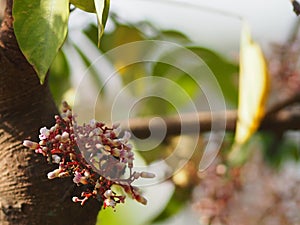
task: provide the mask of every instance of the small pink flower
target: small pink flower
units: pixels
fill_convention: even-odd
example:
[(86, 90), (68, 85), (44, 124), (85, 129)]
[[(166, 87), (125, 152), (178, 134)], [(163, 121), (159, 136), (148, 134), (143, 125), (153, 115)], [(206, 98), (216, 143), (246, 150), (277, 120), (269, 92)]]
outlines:
[(80, 184), (86, 184), (88, 183), (86, 177), (82, 175), (82, 174), (77, 171), (75, 171), (73, 181), (74, 183), (78, 184), (82, 183)]
[(114, 208), (116, 206), (116, 202), (112, 199), (108, 198), (104, 200), (104, 204), (103, 207), (105, 208), (110, 207)]
[[(131, 185), (135, 180), (141, 178), (153, 178), (155, 175), (147, 172), (135, 172), (132, 170), (133, 166), (134, 154), (132, 151), (132, 145), (128, 142), (130, 138), (130, 132), (125, 132), (123, 137), (119, 137), (120, 129), (119, 125), (115, 124), (111, 127), (105, 125), (105, 123), (92, 120), (90, 124), (78, 125), (70, 107), (65, 101), (63, 104), (63, 112), (61, 116), (55, 115), (55, 125), (48, 129), (45, 127), (40, 128), (39, 143), (27, 140), (23, 141), (23, 145), (46, 157), (48, 162), (58, 164), (58, 168), (48, 173), (48, 179), (61, 178), (73, 176), (73, 182), (79, 186), (83, 185), (84, 191), (81, 192), (81, 197), (72, 197), (73, 202), (80, 202), (81, 206), (91, 198), (97, 199), (102, 203), (104, 208), (109, 207), (113, 208), (120, 203), (124, 203), (125, 199), (124, 195), (119, 196), (110, 189), (114, 185), (118, 186), (135, 199), (143, 204), (148, 202), (140, 193), (139, 189)], [(128, 179), (123, 177), (127, 169), (129, 173)]]
[(50, 130), (49, 130), (45, 127), (44, 127), (40, 129), (40, 135), (39, 136), (40, 140), (43, 140), (48, 138), (50, 134)]

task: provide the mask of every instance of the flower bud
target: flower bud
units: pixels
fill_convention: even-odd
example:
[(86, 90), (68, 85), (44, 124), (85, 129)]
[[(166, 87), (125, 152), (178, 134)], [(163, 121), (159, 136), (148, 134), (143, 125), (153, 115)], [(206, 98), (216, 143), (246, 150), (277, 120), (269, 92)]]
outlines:
[(90, 126), (93, 128), (95, 128), (96, 124), (96, 120), (95, 119), (91, 119), (93, 120), (90, 120)]
[(141, 174), (138, 172), (134, 172), (133, 177), (135, 178), (133, 179), (138, 179), (139, 178)]
[(106, 190), (104, 194), (103, 194), (105, 198), (109, 198), (113, 195), (113, 191), (109, 189), (110, 190)]
[(128, 165), (128, 168), (133, 168), (133, 160), (132, 159), (128, 159), (127, 161)]
[(49, 131), (52, 132), (56, 132), (54, 131), (58, 128), (56, 126), (52, 126)]
[(93, 130), (93, 131), (95, 135), (100, 135), (101, 133), (101, 129), (97, 127)]
[(101, 187), (101, 184), (97, 181), (95, 185), (95, 189), (97, 189)]
[(40, 146), (45, 145), (47, 144), (47, 141), (43, 140), (42, 139), (39, 143), (39, 145), (42, 145)]
[(224, 175), (226, 173), (227, 169), (226, 165), (222, 164), (219, 164), (216, 168), (216, 173), (219, 175)]
[(55, 137), (55, 140), (60, 141), (61, 139), (61, 135), (57, 134)]
[(109, 145), (105, 145), (104, 148), (106, 151), (111, 151), (111, 147)]
[(114, 128), (114, 132), (116, 136), (119, 136), (120, 132), (121, 134), (122, 128), (120, 126), (116, 128)]
[(52, 155), (52, 162), (58, 164), (60, 161), (61, 159), (62, 158), (57, 155)]
[(66, 112), (66, 116), (70, 118), (71, 116), (72, 118), (72, 111), (68, 109)]
[(120, 127), (120, 123), (118, 122), (116, 122), (112, 124), (112, 128), (114, 129), (118, 129), (116, 128)]
[(61, 172), (61, 169), (56, 169), (52, 171), (47, 174), (48, 179), (53, 179), (58, 177), (60, 172)]
[(137, 195), (135, 198), (137, 201), (145, 205), (147, 204), (147, 199), (140, 195)]
[(88, 178), (89, 176), (90, 178), (90, 172), (88, 171), (84, 171), (84, 176)]
[(123, 138), (122, 138), (125, 143), (129, 140), (131, 136), (130, 132), (126, 131), (125, 132)]
[(115, 148), (114, 147), (111, 151), (111, 154), (116, 157), (120, 157), (120, 155), (121, 151), (119, 149)]
[(24, 140), (23, 143), (24, 146), (34, 150), (35, 148), (36, 150), (39, 146), (39, 144), (35, 142), (27, 140)]
[(148, 172), (141, 172), (140, 175), (140, 177), (145, 178), (154, 178), (155, 176), (155, 174)]
[(69, 172), (65, 171), (67, 172), (62, 172), (58, 174), (58, 178), (70, 177), (68, 176), (70, 176)]
[(99, 143), (98, 143), (95, 145), (97, 149), (102, 149), (103, 147), (103, 145)]
[(61, 136), (61, 141), (64, 142), (68, 141), (69, 137), (69, 133), (65, 132), (63, 132)]
[(73, 198), (72, 196), (72, 201), (75, 202), (79, 202), (80, 200), (78, 197), (74, 196)]
[(70, 108), (69, 104), (65, 101), (62, 101), (62, 110), (65, 111), (69, 109), (70, 109)]
[(69, 153), (69, 156), (72, 161), (75, 161), (77, 159), (75, 154), (73, 153)]
[(85, 176), (84, 176), (80, 173), (76, 171), (75, 170), (74, 179), (73, 177), (73, 182), (77, 184), (81, 183), (83, 184), (87, 184), (88, 182)]

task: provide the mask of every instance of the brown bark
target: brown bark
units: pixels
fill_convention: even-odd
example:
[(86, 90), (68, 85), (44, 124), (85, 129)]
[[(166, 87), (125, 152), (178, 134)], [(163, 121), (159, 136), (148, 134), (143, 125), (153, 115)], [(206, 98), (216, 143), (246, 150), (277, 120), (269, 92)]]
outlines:
[(40, 85), (36, 74), (32, 67), (25, 59), (18, 46), (13, 30), (13, 19), (11, 13), (13, 1), (7, 0), (7, 5), (3, 22), (0, 31), (0, 169), (0, 225), (30, 225), (39, 224), (62, 225), (83, 224), (90, 225), (95, 224), (100, 205), (97, 201), (90, 201), (83, 207), (71, 201), (72, 196), (79, 193), (74, 193), (74, 185), (71, 179), (67, 179), (48, 180), (46, 175), (51, 169), (43, 157), (22, 146), (23, 139), (36, 139), (40, 128), (44, 126), (50, 127), (54, 122), (54, 115), (58, 113), (48, 88), (47, 84)]

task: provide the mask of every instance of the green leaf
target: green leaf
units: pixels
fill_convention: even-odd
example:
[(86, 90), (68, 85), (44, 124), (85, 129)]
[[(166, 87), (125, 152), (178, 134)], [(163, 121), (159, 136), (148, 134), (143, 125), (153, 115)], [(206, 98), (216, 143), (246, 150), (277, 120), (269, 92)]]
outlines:
[(76, 7), (87, 12), (95, 13), (96, 11), (95, 7), (94, 0), (70, 0), (71, 5), (72, 4)]
[(32, 64), (37, 73), (41, 83), (44, 82), (47, 72), (60, 48), (64, 42), (67, 32), (69, 12), (69, 0), (24, 0), (22, 1), (14, 1), (13, 7), (14, 29), (17, 40), (21, 50), (30, 64)]
[[(228, 61), (224, 58), (211, 50), (202, 47), (196, 46), (188, 46), (187, 49), (190, 50), (201, 58), (208, 66), (215, 76), (221, 88), (225, 98), (228, 104), (233, 105), (237, 105), (237, 86), (236, 82), (238, 73), (238, 66)], [(199, 92), (199, 86), (191, 76), (180, 69), (166, 63), (162, 63), (172, 55), (176, 55), (176, 59), (181, 60), (185, 60), (184, 58), (180, 58), (180, 54), (177, 54), (175, 50), (174, 52), (168, 53), (164, 55), (158, 60), (159, 62), (154, 65), (152, 74), (156, 76), (160, 76), (165, 77), (175, 82), (192, 98), (196, 97)], [(177, 99), (183, 105), (185, 104), (187, 99), (183, 98), (179, 95)], [(170, 94), (174, 95), (174, 92), (171, 90)], [(167, 91), (167, 88), (164, 89)]]
[[(159, 76), (167, 78), (173, 81), (179, 85), (189, 96), (190, 98), (194, 98), (199, 90), (199, 88), (197, 84), (191, 76), (178, 68), (175, 67), (171, 65), (165, 63), (161, 63), (163, 62), (165, 57), (169, 57), (169, 53), (167, 55), (162, 57), (159, 61), (163, 61), (161, 62), (157, 62), (154, 66), (152, 73), (153, 76)], [(182, 93), (174, 93), (174, 89), (168, 89), (166, 86), (165, 91), (169, 93), (168, 94), (173, 96), (176, 95), (177, 102), (181, 104), (178, 105), (184, 105), (187, 101), (186, 96), (183, 96)]]
[[(135, 80), (145, 76), (147, 73), (144, 63), (137, 63), (130, 65), (126, 65), (128, 59), (135, 58), (141, 58), (145, 53), (145, 49), (136, 47), (130, 51), (120, 55), (120, 54), (115, 57), (111, 55), (108, 59), (114, 65), (118, 68), (122, 68), (118, 72), (121, 76), (122, 81), (124, 86)], [(144, 40), (142, 34), (136, 27), (120, 24), (116, 22), (115, 25), (115, 29), (109, 33), (105, 33), (101, 39), (101, 44), (100, 48), (101, 52), (106, 52), (114, 48), (124, 44), (136, 41)], [(97, 41), (95, 37), (97, 33), (97, 27), (91, 24), (84, 32), (93, 42), (93, 43), (97, 44)], [(143, 82), (139, 82), (139, 85), (134, 85), (134, 88), (129, 90), (135, 95), (141, 95), (141, 91), (145, 90)]]
[(218, 81), (219, 84), (221, 88), (225, 98), (227, 102), (234, 106), (238, 105), (237, 104), (238, 98), (237, 99), (238, 93), (237, 88), (238, 70), (238, 66), (227, 60), (213, 51), (209, 49), (204, 48), (202, 47), (195, 46), (191, 47), (187, 48), (192, 51), (204, 60), (204, 61), (212, 71)]
[[(116, 26), (115, 30), (111, 33), (103, 35), (102, 42), (101, 51), (106, 52), (114, 48), (127, 43), (138, 41), (145, 40), (145, 39), (141, 31), (136, 28), (137, 27), (121, 24), (115, 24)], [(144, 51), (141, 49), (137, 49), (138, 51), (134, 52), (130, 52), (126, 53), (131, 55), (128, 57), (132, 57), (137, 55), (144, 54)]]
[(98, 25), (98, 47), (100, 47), (100, 41), (104, 31), (105, 26), (108, 16), (109, 10), (110, 0), (94, 0), (94, 2), (96, 10)]
[(187, 44), (191, 42), (189, 38), (184, 34), (179, 31), (175, 30), (162, 30), (164, 31), (160, 31), (156, 37), (155, 38), (155, 39), (168, 41), (173, 42), (180, 44)]

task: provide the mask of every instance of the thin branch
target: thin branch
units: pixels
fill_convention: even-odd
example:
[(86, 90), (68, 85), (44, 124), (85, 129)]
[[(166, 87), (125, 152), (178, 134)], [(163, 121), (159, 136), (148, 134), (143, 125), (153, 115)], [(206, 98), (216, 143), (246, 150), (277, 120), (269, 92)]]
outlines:
[[(191, 134), (199, 131), (199, 128), (201, 132), (210, 131), (213, 123), (218, 124), (224, 123), (226, 117), (226, 130), (235, 130), (236, 115), (236, 111), (229, 111), (225, 113), (215, 113), (213, 114), (209, 112), (189, 113), (181, 115), (176, 116), (162, 117), (160, 121), (153, 121), (153, 117), (145, 118), (135, 118), (125, 121), (121, 123), (121, 127), (125, 130), (129, 130), (136, 136), (140, 138), (145, 138), (151, 135), (149, 128), (149, 124), (151, 124), (152, 137), (155, 137), (155, 134), (161, 134), (163, 129), (167, 128), (166, 132), (166, 136), (184, 134)], [(184, 125), (185, 129), (181, 129)]]
[(295, 103), (300, 103), (300, 92), (298, 92), (286, 99), (281, 102), (276, 103), (276, 105), (272, 106), (268, 111), (266, 115), (266, 117), (267, 117), (278, 112), (282, 109), (283, 109), (288, 106), (293, 105)]
[[(121, 123), (121, 127), (125, 130), (131, 131), (136, 137), (141, 138), (145, 138), (150, 136), (154, 138), (156, 137), (155, 133), (161, 134), (163, 129), (167, 128), (165, 136), (179, 135), (188, 134), (195, 134), (195, 131), (203, 133), (206, 132), (210, 132), (213, 124), (224, 123), (224, 118), (226, 121), (226, 126), (224, 130), (234, 132), (236, 127), (237, 115), (237, 111), (227, 111), (222, 113), (201, 112), (194, 114), (184, 114), (179, 116), (163, 117), (161, 118), (165, 124), (163, 126), (161, 121), (155, 122), (150, 123), (153, 118), (136, 118), (125, 121)], [(262, 130), (276, 131), (281, 130), (300, 130), (300, 109), (296, 110), (282, 110), (272, 115), (268, 116), (263, 120), (259, 129)], [(191, 129), (181, 129), (183, 123), (185, 127), (191, 127)], [(149, 124), (151, 124), (151, 133), (149, 128)], [(194, 129), (196, 125), (199, 126), (198, 129)]]

